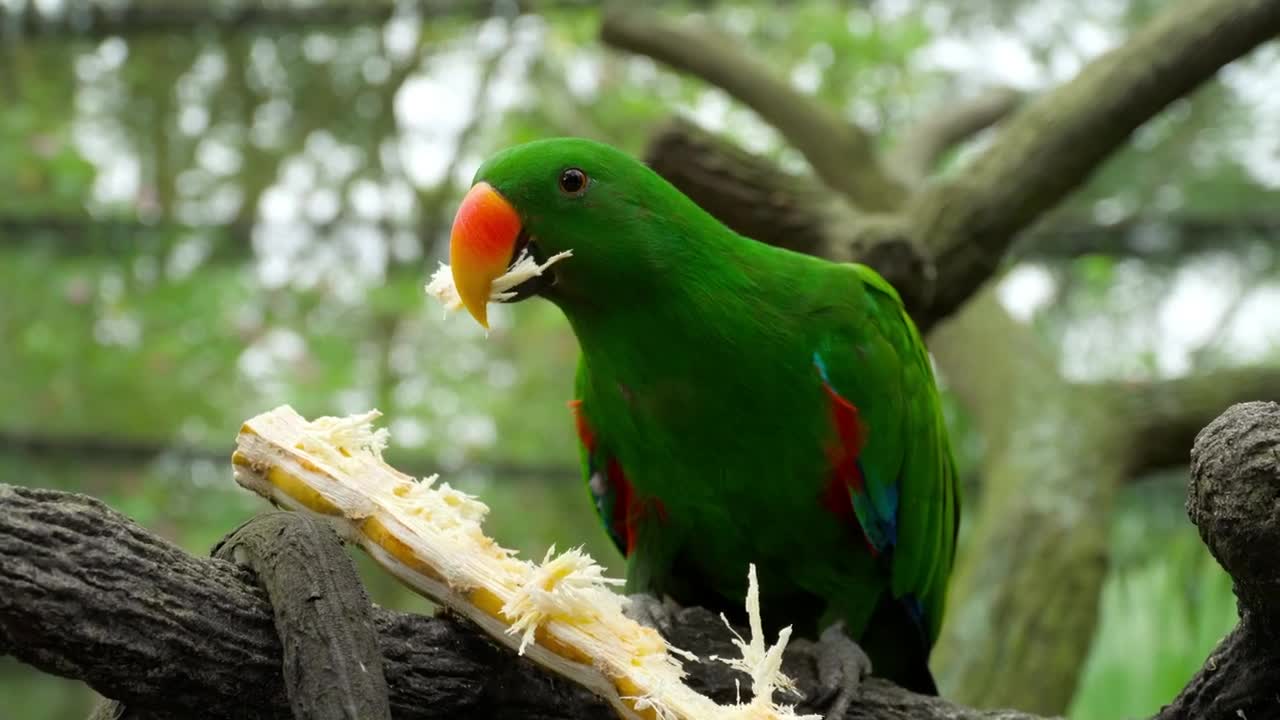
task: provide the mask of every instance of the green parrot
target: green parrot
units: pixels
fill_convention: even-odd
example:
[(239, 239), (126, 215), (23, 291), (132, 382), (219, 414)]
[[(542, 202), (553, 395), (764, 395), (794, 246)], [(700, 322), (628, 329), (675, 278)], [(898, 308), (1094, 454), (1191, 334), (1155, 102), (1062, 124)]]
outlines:
[(762, 613), (767, 629), (792, 624), (798, 635), (829, 640), (830, 628), (840, 628), (867, 653), (876, 673), (917, 692), (936, 693), (927, 658), (941, 626), (959, 519), (958, 481), (927, 349), (891, 285), (865, 265), (831, 262), (756, 242), (726, 227), (641, 162), (607, 145), (560, 137), (509, 148), (482, 164), (456, 215), (450, 241), (451, 274), (462, 304), (483, 326), (494, 281), (525, 254), (538, 261), (566, 250), (572, 255), (511, 290), (508, 303), (539, 295), (561, 308), (582, 348), (572, 406), (586, 484), (609, 536), (626, 556), (627, 591), (741, 615), (750, 563), (757, 565)]

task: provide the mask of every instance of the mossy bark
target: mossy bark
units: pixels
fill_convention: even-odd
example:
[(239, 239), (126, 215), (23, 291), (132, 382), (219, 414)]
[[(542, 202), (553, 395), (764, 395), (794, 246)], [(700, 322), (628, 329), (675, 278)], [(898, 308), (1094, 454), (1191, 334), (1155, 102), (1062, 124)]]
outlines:
[(985, 292), (933, 333), (932, 348), (948, 383), (974, 413), (986, 443), (981, 486), (967, 519), (972, 520), (953, 576), (947, 620), (932, 659), (943, 693), (981, 707), (1012, 706), (1042, 713), (1061, 712), (1069, 703), (1096, 627), (1100, 590), (1106, 573), (1109, 529), (1115, 490), (1128, 474), (1127, 433), (1100, 396), (1062, 379), (1051, 356), (1029, 329), (1013, 320), (990, 292)]

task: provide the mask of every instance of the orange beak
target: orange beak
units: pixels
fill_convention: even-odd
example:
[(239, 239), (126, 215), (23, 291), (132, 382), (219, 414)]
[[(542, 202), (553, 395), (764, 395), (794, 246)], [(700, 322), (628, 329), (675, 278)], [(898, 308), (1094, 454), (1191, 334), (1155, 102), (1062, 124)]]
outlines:
[(480, 325), (488, 329), (487, 308), (493, 281), (507, 271), (522, 227), (518, 214), (508, 201), (486, 182), (480, 182), (473, 186), (463, 200), (456, 214), (452, 228), (450, 246), (450, 264), (455, 287), (464, 306)]

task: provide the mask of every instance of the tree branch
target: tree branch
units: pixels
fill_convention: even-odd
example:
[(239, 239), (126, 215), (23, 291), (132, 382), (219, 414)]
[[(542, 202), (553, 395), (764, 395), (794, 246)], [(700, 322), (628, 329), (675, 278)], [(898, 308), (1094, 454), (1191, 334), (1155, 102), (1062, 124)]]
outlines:
[[(90, 497), (61, 492), (0, 485), (0, 650), (52, 673), (81, 680), (153, 718), (289, 718), (282, 668), (284, 657), (274, 629), (272, 603), (248, 570), (222, 560), (191, 557)], [(1198, 436), (1194, 452), (1187, 510), (1213, 554), (1234, 578), (1242, 620), (1180, 697), (1157, 716), (1162, 720), (1270, 717), (1277, 707), (1273, 689), (1280, 685), (1280, 557), (1271, 551), (1280, 541), (1280, 518), (1270, 511), (1280, 500), (1280, 403), (1253, 403), (1233, 407)], [(610, 711), (600, 700), (488, 642), (477, 630), (455, 619), (401, 614), (374, 607), (373, 616), (395, 718), (461, 717), (606, 718)], [(968, 710), (937, 698), (920, 697), (872, 678), (846, 718), (974, 718), (1031, 720), (1031, 716), (1010, 712)], [(672, 641), (701, 655), (732, 653), (728, 634), (710, 612), (692, 607), (677, 614)], [(718, 663), (689, 663), (694, 686), (723, 701), (735, 696), (735, 672)], [(815, 688), (816, 672), (811, 656), (792, 655), (785, 665), (803, 690)], [(325, 604), (335, 591), (327, 583), (306, 582), (308, 597)], [(274, 542), (266, 536), (255, 551), (269, 557)], [(305, 531), (306, 543), (329, 543), (333, 540)], [(302, 577), (316, 578), (313, 569), (302, 569)]]
[(997, 123), (1011, 113), (1022, 103), (1024, 96), (1019, 90), (1006, 87), (997, 87), (930, 115), (916, 126), (906, 131), (886, 160), (886, 166), (912, 185), (930, 176), (946, 152), (981, 131)]
[(982, 492), (973, 499), (966, 522), (968, 552), (958, 554), (948, 594), (948, 616), (931, 657), (940, 687), (966, 703), (1008, 705), (1045, 713), (1062, 711), (1069, 705), (1096, 628), (1100, 592), (1106, 577), (1112, 510), (1116, 493), (1126, 477), (1128, 437), (1125, 428), (1111, 424), (1111, 408), (1097, 396), (1078, 392), (1058, 372), (1056, 359), (1032, 329), (1010, 317), (989, 287), (933, 331), (929, 346), (948, 388), (956, 394), (983, 438)]
[(391, 720), (387, 686), (369, 601), (355, 567), (332, 528), (320, 517), (300, 513), (278, 512), (259, 515), (236, 529), (214, 548), (214, 556), (250, 568), (271, 602), (277, 634), (283, 649), (282, 667), (293, 717), (315, 720)]
[[(266, 590), (259, 588), (251, 571), (225, 561), (192, 557), (92, 498), (67, 493), (0, 485), (0, 650), (53, 674), (84, 680), (102, 694), (166, 718), (292, 718), (281, 672), (283, 656)], [(507, 717), (552, 717), (561, 706), (571, 709), (563, 717), (608, 717), (607, 705), (495, 647), (469, 628), (454, 621), (399, 614), (375, 607), (373, 614), (395, 718)]]
[(1072, 81), (1034, 100), (1007, 122), (992, 146), (958, 177), (925, 188), (907, 209), (921, 243), (936, 253), (937, 266), (946, 268), (948, 282), (940, 282), (930, 315), (943, 318), (970, 297), (998, 268), (1015, 235), (1081, 185), (1106, 158), (1127, 141), (1129, 134), (1172, 102), (1194, 90), (1223, 66), (1280, 33), (1280, 4), (1272, 0), (1189, 0), (1169, 7), (1125, 43), (1088, 64)]
[[(0, 485), (0, 650), (48, 672), (85, 681), (98, 691), (154, 718), (291, 718), (281, 670), (284, 656), (274, 628), (272, 604), (249, 570), (221, 560), (191, 557), (96, 500), (72, 493)], [(612, 717), (609, 707), (585, 691), (492, 644), (479, 631), (457, 619), (406, 614), (372, 608), (394, 718), (525, 718), (600, 719)], [(846, 717), (859, 720), (938, 719), (1033, 720), (1022, 713), (968, 710), (941, 699), (915, 695), (873, 678)], [(736, 653), (718, 616), (696, 607), (679, 612), (673, 637), (676, 644), (701, 655)], [(692, 686), (722, 701), (733, 700), (740, 675), (719, 663), (689, 663)], [(817, 686), (812, 657), (792, 655), (786, 668), (806, 691)], [(321, 602), (333, 593), (321, 582), (306, 592)]]
[(1188, 491), (1187, 512), (1214, 557), (1232, 577), (1240, 611), (1240, 623), (1215, 649), (1203, 667), (1176, 699), (1157, 715), (1157, 720), (1179, 720), (1205, 717), (1274, 718), (1280, 707), (1280, 570), (1274, 549), (1280, 546), (1280, 516), (1273, 509), (1280, 506), (1280, 403), (1253, 402), (1232, 407), (1198, 434), (1191, 457), (1191, 480)]
[(1257, 366), (1216, 371), (1177, 379), (1141, 383), (1109, 382), (1087, 386), (1081, 389), (1097, 393), (1119, 408), (1132, 435), (1130, 453), (1131, 473), (1139, 474), (1185, 463), (1197, 433), (1220, 412), (1236, 403), (1257, 400), (1280, 400), (1280, 367)]
[[(259, 515), (234, 530), (213, 549), (216, 557), (251, 569), (266, 592), (273, 611), (276, 629), (283, 649), (283, 674), (293, 717), (320, 720), (390, 720), (388, 693), (369, 602), (356, 570), (332, 528), (320, 517), (299, 513), (276, 512)], [(110, 700), (97, 708), (93, 719), (126, 717), (126, 705)], [(151, 716), (129, 708), (128, 717)]]
[[(959, 176), (923, 187), (901, 214), (910, 227), (890, 234), (893, 242), (905, 241), (926, 248), (933, 262), (915, 263), (924, 272), (937, 267), (937, 282), (897, 281), (903, 294), (931, 298), (929, 306), (912, 310), (918, 325), (925, 329), (953, 312), (999, 269), (1015, 237), (1074, 190), (1141, 125), (1173, 101), (1191, 92), (1219, 69), (1280, 32), (1280, 4), (1270, 0), (1193, 0), (1170, 8), (1121, 46), (1090, 63), (1075, 79), (1031, 102), (1009, 120), (991, 147)], [(853, 160), (831, 128), (849, 126), (779, 80), (722, 40), (705, 39), (702, 34), (628, 12), (607, 18), (602, 34), (606, 42), (641, 52), (707, 79), (750, 105), (804, 153), (827, 186), (847, 195), (850, 187), (840, 174), (877, 166), (873, 160)], [(872, 155), (870, 143), (859, 133), (857, 154)], [(897, 202), (858, 205), (871, 210), (895, 209)], [(936, 285), (936, 294), (924, 286)]]
[(905, 198), (904, 189), (881, 168), (871, 140), (860, 127), (845, 121), (819, 101), (796, 90), (769, 67), (741, 49), (731, 40), (709, 28), (697, 28), (670, 22), (650, 12), (614, 5), (606, 12), (601, 29), (601, 40), (616, 48), (644, 55), (713, 84), (758, 113), (803, 154), (822, 181), (860, 207), (874, 212), (898, 207)]
[(645, 159), (650, 166), (706, 210), (745, 236), (795, 251), (829, 257), (845, 254), (852, 256), (865, 247), (865, 241), (850, 236), (861, 227), (865, 216), (813, 178), (785, 172), (770, 160), (750, 152), (680, 117), (675, 117), (653, 133), (646, 148)]
[(1229, 214), (1181, 213), (1162, 216), (1152, 215), (1132, 217), (1119, 222), (1100, 224), (1086, 217), (1056, 214), (1019, 235), (1009, 253), (1013, 260), (1063, 261), (1093, 255), (1116, 257), (1139, 257), (1145, 262), (1176, 262), (1190, 255), (1212, 251), (1241, 251), (1249, 246), (1268, 242), (1270, 238), (1280, 235), (1280, 215), (1264, 211)]

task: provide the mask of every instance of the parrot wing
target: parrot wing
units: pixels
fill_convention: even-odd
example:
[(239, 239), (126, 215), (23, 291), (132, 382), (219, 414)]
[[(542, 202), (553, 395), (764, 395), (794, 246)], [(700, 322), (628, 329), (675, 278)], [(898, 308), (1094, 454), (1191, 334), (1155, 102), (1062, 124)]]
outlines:
[(883, 562), (889, 574), (891, 592), (913, 610), (932, 644), (940, 628), (947, 584), (953, 562), (959, 515), (957, 476), (929, 357), (920, 337), (892, 286), (867, 266), (842, 265), (844, 273), (852, 266), (868, 296), (857, 312), (840, 314), (850, 322), (824, 338), (813, 362), (828, 394), (837, 444), (831, 451), (832, 478), (826, 498), (831, 510), (843, 491), (868, 547)]
[(634, 508), (634, 492), (619, 462), (607, 450), (599, 440), (582, 406), (583, 386), (585, 379), (584, 368), (580, 363), (576, 377), (575, 394), (578, 399), (570, 401), (569, 405), (574, 415), (575, 427), (580, 442), (579, 449), (582, 471), (600, 520), (617, 548), (624, 556), (630, 555), (635, 543), (635, 529), (632, 515)]

